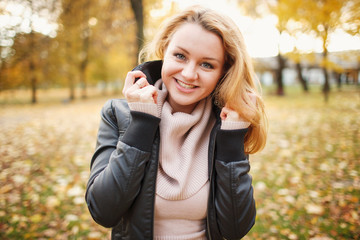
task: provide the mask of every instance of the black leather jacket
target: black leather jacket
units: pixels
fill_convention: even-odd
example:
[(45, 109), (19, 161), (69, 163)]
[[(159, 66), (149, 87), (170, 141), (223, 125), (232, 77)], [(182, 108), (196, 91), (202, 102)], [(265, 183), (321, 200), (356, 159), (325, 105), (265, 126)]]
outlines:
[[(86, 199), (89, 210), (94, 220), (103, 227), (112, 227), (112, 239), (126, 239), (130, 240), (147, 239), (153, 239), (154, 204), (160, 136), (158, 127), (161, 119), (145, 113), (130, 111), (125, 100), (109, 100), (102, 109), (96, 149), (91, 161), (91, 172), (86, 191)], [(219, 115), (220, 109), (213, 105), (214, 113), (218, 117), (210, 136), (208, 160), (209, 170), (210, 190), (207, 210), (206, 233), (208, 239), (240, 239), (254, 226), (256, 212), (251, 177), (248, 173), (250, 169), (248, 157), (244, 152), (244, 139), (247, 129), (237, 130), (220, 130), (221, 121)], [(152, 84), (160, 77), (162, 61), (144, 63), (136, 68), (144, 72), (147, 76), (147, 80)]]

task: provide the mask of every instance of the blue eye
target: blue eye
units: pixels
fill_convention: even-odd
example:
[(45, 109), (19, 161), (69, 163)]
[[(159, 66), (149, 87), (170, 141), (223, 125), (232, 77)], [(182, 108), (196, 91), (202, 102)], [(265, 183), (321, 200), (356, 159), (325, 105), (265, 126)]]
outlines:
[(205, 62), (201, 64), (201, 66), (209, 69), (213, 69), (213, 66), (210, 64), (206, 62)]
[(185, 60), (185, 56), (183, 54), (177, 53), (173, 55), (175, 56), (175, 57), (181, 60)]

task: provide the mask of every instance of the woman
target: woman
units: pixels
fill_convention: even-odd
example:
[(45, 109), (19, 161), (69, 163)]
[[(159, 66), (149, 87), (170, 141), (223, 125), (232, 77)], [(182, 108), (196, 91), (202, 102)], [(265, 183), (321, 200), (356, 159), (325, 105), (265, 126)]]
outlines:
[(91, 175), (87, 186), (86, 199), (91, 214), (95, 221), (103, 226), (112, 228), (112, 239), (240, 239), (251, 229), (255, 220), (255, 202), (253, 198), (252, 180), (248, 173), (250, 168), (248, 154), (257, 152), (264, 147), (266, 136), (263, 103), (256, 90), (255, 75), (240, 32), (232, 21), (214, 11), (198, 7), (193, 7), (171, 18), (164, 24), (155, 38), (144, 50), (141, 56), (148, 60), (155, 58), (160, 60), (143, 63), (127, 74), (123, 91), (126, 100), (109, 100), (103, 108), (96, 150), (91, 162)]

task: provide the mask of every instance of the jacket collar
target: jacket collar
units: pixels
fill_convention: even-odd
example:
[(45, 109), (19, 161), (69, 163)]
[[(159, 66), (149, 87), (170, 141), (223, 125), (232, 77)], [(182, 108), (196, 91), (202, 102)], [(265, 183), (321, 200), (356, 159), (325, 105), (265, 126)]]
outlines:
[(139, 70), (143, 72), (146, 76), (147, 77), (147, 81), (152, 85), (154, 85), (156, 81), (160, 79), (161, 77), (162, 64), (163, 64), (162, 60), (155, 60), (157, 61), (153, 61), (145, 62), (139, 65), (132, 70)]

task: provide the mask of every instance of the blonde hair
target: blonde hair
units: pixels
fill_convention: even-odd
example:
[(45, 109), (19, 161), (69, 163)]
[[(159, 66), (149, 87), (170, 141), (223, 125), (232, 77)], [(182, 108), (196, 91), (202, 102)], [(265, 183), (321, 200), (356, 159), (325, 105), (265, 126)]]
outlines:
[[(222, 40), (225, 53), (224, 76), (219, 82), (214, 92), (213, 96), (217, 105), (222, 106), (226, 105), (238, 113), (242, 118), (251, 123), (248, 131), (245, 137), (245, 152), (249, 154), (257, 152), (263, 149), (266, 143), (267, 131), (267, 120), (264, 108), (264, 104), (260, 94), (257, 88), (261, 91), (261, 86), (254, 72), (251, 59), (247, 52), (243, 37), (237, 26), (231, 19), (212, 10), (198, 6), (194, 6), (170, 18), (162, 24), (160, 29), (152, 41), (144, 47), (140, 53), (139, 58), (145, 61), (156, 59), (164, 59), (165, 52), (173, 35), (180, 26), (185, 23), (193, 23), (198, 24), (207, 30), (219, 36)], [(253, 94), (256, 98), (256, 105), (251, 99), (249, 93)]]

